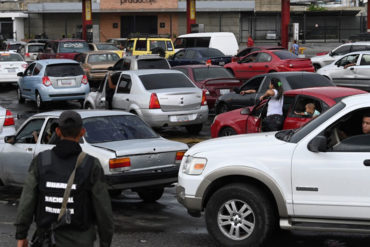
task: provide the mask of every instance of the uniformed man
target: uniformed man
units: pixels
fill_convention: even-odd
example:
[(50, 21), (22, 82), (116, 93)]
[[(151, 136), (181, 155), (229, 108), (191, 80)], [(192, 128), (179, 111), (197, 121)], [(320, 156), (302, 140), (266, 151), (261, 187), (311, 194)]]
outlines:
[[(34, 217), (37, 227), (36, 234), (41, 236), (57, 219), (61, 208), (64, 192), (70, 175), (75, 167), (77, 158), (82, 150), (79, 144), (79, 140), (85, 133), (80, 115), (74, 111), (68, 110), (60, 114), (59, 125), (56, 129), (56, 133), (61, 139), (52, 150), (45, 151), (36, 156), (31, 163), (28, 176), (25, 182), (20, 200), (16, 222), (16, 237), (18, 247), (24, 247), (28, 246), (27, 234)], [(77, 169), (68, 202), (67, 207), (71, 215), (71, 223), (55, 230), (55, 241), (57, 247), (86, 246), (92, 247), (96, 237), (95, 224), (97, 228), (101, 247), (110, 246), (113, 234), (113, 222), (110, 198), (104, 180), (104, 172), (98, 160), (87, 154)]]

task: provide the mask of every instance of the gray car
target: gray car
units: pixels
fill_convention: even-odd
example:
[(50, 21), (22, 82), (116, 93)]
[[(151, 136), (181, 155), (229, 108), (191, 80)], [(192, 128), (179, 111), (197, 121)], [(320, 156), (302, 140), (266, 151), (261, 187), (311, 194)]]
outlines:
[[(202, 129), (202, 125), (208, 118), (208, 108), (206, 98), (206, 92), (200, 89), (187, 77), (182, 72), (173, 70), (139, 70), (135, 71), (114, 72), (119, 74), (112, 75), (112, 80), (118, 79), (113, 82), (117, 85), (113, 96), (112, 105), (114, 109), (121, 109), (138, 115), (152, 127), (183, 126), (191, 133), (197, 133)], [(106, 106), (106, 99), (107, 79), (105, 79), (104, 84), (100, 86), (97, 92), (93, 92), (89, 94), (84, 103), (84, 108), (102, 108)]]
[[(101, 110), (87, 111), (79, 110), (86, 132), (80, 143), (83, 151), (99, 159), (102, 165), (109, 188), (114, 192), (119, 192), (123, 189), (131, 189), (137, 192), (144, 201), (154, 201), (160, 198), (163, 192), (163, 188), (177, 181), (177, 176), (180, 163), (184, 153), (189, 147), (185, 144), (165, 139), (158, 135), (138, 117), (130, 113), (119, 111), (109, 111)], [(37, 114), (29, 118), (19, 129), (14, 136), (6, 136), (6, 143), (0, 143), (0, 179), (2, 184), (7, 185), (20, 186), (24, 183), (31, 160), (40, 152), (54, 147), (56, 140), (55, 128), (61, 111), (56, 111)]]
[(126, 70), (159, 69), (170, 69), (171, 67), (166, 58), (164, 58), (158, 55), (152, 54), (148, 55), (126, 56), (125, 56), (118, 60), (111, 69), (111, 70), (118, 71)]

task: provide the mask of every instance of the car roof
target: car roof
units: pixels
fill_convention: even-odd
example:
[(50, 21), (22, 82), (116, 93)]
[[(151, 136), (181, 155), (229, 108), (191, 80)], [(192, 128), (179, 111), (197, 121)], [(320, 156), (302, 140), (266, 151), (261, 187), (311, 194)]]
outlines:
[(184, 74), (181, 72), (176, 70), (166, 69), (147, 69), (143, 70), (133, 70), (121, 71), (121, 73), (126, 74), (136, 75), (138, 76), (142, 75), (155, 74), (166, 74), (170, 73), (177, 74)]
[[(122, 115), (132, 115), (134, 114), (125, 111), (111, 110), (85, 110), (80, 109), (76, 110), (73, 110), (80, 114), (83, 119), (91, 117), (103, 116)], [(36, 117), (59, 117), (63, 110), (59, 110), (61, 111), (53, 111), (40, 113), (33, 115)]]
[(307, 88), (288, 90), (284, 93), (289, 94), (298, 95), (298, 94), (302, 95), (317, 96), (315, 97), (325, 98), (329, 98), (333, 99), (341, 97), (352, 96), (350, 95), (364, 94), (368, 92), (359, 89), (340, 87), (313, 87), (311, 88)]
[(37, 60), (38, 63), (43, 65), (58, 64), (69, 63), (73, 63), (80, 64), (76, 61), (71, 59), (44, 59), (40, 60)]

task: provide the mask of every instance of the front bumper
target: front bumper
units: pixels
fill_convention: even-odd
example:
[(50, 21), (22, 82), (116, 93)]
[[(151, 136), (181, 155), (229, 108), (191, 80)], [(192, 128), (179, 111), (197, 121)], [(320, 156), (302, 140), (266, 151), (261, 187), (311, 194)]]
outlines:
[(186, 196), (185, 189), (185, 188), (179, 185), (176, 185), (176, 197), (179, 203), (183, 205), (186, 209), (187, 208), (189, 214), (193, 216), (199, 216), (202, 210), (202, 198), (196, 197), (192, 197)]

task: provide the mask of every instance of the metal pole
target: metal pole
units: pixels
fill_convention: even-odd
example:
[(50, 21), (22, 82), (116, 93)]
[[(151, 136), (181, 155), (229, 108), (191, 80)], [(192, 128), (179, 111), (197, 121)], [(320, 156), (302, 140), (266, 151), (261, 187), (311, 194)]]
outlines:
[(370, 32), (370, 9), (369, 0), (367, 3), (367, 32)]
[(290, 0), (281, 0), (281, 44), (284, 48), (288, 49), (288, 39), (289, 39), (288, 35), (288, 31), (290, 19)]
[(196, 4), (195, 0), (187, 0), (187, 33), (190, 33), (191, 31), (191, 25), (196, 23), (196, 14), (195, 16), (196, 10)]

